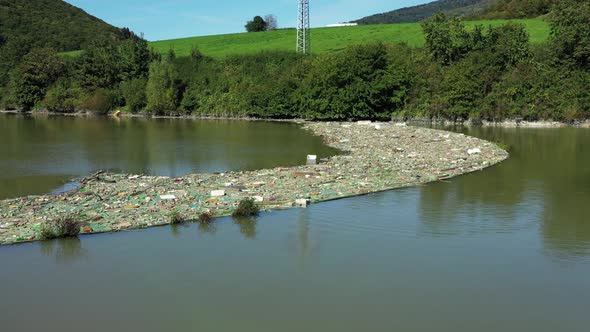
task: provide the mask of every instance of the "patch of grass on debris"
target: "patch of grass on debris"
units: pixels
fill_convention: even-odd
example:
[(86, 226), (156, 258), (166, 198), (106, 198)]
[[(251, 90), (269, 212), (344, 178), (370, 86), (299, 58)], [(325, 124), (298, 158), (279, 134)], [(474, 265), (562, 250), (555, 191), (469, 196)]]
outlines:
[(202, 223), (209, 223), (213, 220), (213, 216), (209, 213), (208, 212), (204, 212), (199, 215), (199, 221)]
[(39, 238), (44, 240), (48, 239), (52, 239), (66, 237), (70, 237), (77, 236), (80, 232), (82, 224), (77, 217), (71, 216), (66, 217), (62, 217), (48, 222), (42, 225), (40, 231)]
[(169, 218), (170, 224), (178, 224), (186, 222), (186, 221), (181, 215), (179, 211), (172, 211), (170, 214)]
[(248, 198), (247, 198), (240, 201), (238, 207), (233, 211), (232, 216), (235, 217), (249, 217), (256, 216), (259, 214), (260, 210), (259, 206), (255, 204), (255, 203), (254, 199)]

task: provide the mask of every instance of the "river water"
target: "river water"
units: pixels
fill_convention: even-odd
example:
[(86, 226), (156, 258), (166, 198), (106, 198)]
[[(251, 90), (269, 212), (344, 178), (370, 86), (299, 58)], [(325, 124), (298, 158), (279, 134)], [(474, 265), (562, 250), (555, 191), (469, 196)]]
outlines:
[[(4, 247), (0, 247), (0, 324), (4, 330), (103, 330), (312, 331), (587, 331), (590, 325), (590, 166), (590, 129), (549, 129), (463, 128), (457, 130), (486, 139), (502, 142), (510, 147), (511, 159), (484, 171), (424, 186), (317, 204), (305, 209), (265, 213), (255, 220), (236, 222), (226, 217), (207, 227), (192, 224)], [(125, 169), (122, 159), (134, 150), (142, 170), (167, 173), (215, 168), (258, 167), (262, 157), (266, 163), (294, 161), (311, 149), (321, 149), (316, 141), (290, 124), (174, 121), (155, 122), (139, 121), (137, 126), (154, 127), (149, 146), (142, 150), (128, 149), (100, 166)], [(206, 139), (197, 134), (215, 125), (217, 131), (232, 132), (231, 126), (242, 128), (243, 139), (209, 142), (223, 150), (212, 162), (180, 158), (175, 162), (182, 167), (164, 167), (170, 155), (154, 159), (151, 151), (169, 152), (171, 148), (197, 153), (201, 147), (187, 145)], [(118, 131), (120, 124), (100, 125), (81, 119), (57, 126), (63, 135), (76, 130), (91, 141), (78, 149), (86, 155), (108, 155), (98, 143)], [(179, 127), (178, 146), (160, 130)], [(244, 152), (243, 141), (262, 134), (259, 144)], [(8, 137), (12, 140), (27, 135), (15, 129)], [(20, 149), (34, 149), (36, 143), (21, 142)], [(292, 140), (302, 143), (280, 149), (280, 145)], [(72, 163), (86, 165), (92, 157), (86, 157)], [(50, 142), (44, 142), (46, 151), (52, 151)], [(120, 135), (114, 144), (125, 145)], [(3, 155), (2, 165), (12, 162)], [(296, 151), (290, 158), (278, 157)], [(10, 124), (3, 124), (2, 136)], [(36, 128), (21, 123), (20, 128)]]
[(313, 153), (321, 157), (336, 154), (335, 150), (325, 146), (321, 139), (301, 130), (298, 125), (263, 122), (233, 121), (185, 121), (177, 119), (164, 119), (150, 120), (143, 118), (126, 119), (65, 117), (61, 116), (43, 117), (29, 117), (0, 114), (0, 198), (17, 197), (33, 194), (43, 194), (66, 187), (72, 178), (88, 175), (98, 170), (168, 176), (179, 176), (193, 173), (220, 172), (235, 170), (254, 170), (282, 165), (291, 166), (305, 162), (307, 154)]

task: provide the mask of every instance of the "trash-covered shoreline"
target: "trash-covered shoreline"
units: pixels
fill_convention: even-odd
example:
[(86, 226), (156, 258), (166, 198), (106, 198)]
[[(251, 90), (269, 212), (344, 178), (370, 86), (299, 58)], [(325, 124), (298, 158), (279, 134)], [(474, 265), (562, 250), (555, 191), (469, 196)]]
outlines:
[[(311, 155), (307, 165), (238, 172), (187, 175), (179, 178), (127, 174), (97, 173), (80, 180), (80, 188), (58, 195), (31, 196), (0, 201), (0, 245), (41, 240), (40, 231), (44, 224), (73, 215), (82, 223), (81, 234), (103, 233), (145, 228), (170, 224), (170, 214), (175, 213), (186, 220), (198, 220), (200, 214), (207, 213), (215, 217), (230, 216), (241, 199), (250, 198), (260, 205), (262, 211), (301, 207), (320, 202), (422, 184), (445, 179), (486, 168), (506, 159), (509, 154), (495, 144), (461, 134), (391, 123), (376, 123), (363, 121), (355, 123), (320, 122), (304, 123), (303, 128), (323, 137), (326, 144), (341, 150), (342, 154), (316, 162)], [(307, 156), (302, 156), (303, 164)]]

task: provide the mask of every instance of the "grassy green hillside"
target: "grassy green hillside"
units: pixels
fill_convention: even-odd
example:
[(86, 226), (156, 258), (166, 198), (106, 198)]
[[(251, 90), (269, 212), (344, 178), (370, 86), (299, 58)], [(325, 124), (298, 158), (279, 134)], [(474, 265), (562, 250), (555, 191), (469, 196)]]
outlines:
[[(206, 55), (219, 58), (230, 55), (254, 53), (264, 50), (294, 50), (296, 30), (278, 30), (268, 32), (246, 33), (196, 37), (152, 42), (149, 44), (157, 51), (163, 53), (168, 52), (172, 47), (179, 56), (188, 55), (192, 47), (195, 46)], [(312, 52), (317, 53), (323, 53), (341, 50), (349, 45), (372, 41), (379, 41), (395, 43), (404, 42), (411, 46), (421, 46), (425, 43), (420, 23), (406, 23), (404, 24), (396, 24), (364, 25), (353, 27), (331, 28), (320, 28), (312, 29)], [(545, 21), (538, 19), (514, 20), (523, 23), (530, 35), (530, 39), (533, 44), (538, 44), (547, 40), (550, 30), (549, 26)], [(497, 26), (507, 22), (506, 20), (491, 20), (487, 21), (474, 21), (466, 22), (467, 28), (478, 24), (486, 26), (490, 25)]]

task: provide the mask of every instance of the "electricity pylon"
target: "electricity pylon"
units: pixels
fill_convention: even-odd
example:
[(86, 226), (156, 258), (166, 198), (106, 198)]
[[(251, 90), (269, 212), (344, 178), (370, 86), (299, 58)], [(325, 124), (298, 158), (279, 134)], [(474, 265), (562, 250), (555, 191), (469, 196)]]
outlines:
[(310, 33), (309, 7), (309, 0), (299, 0), (298, 13), (297, 39), (297, 44), (296, 49), (298, 53), (307, 54), (311, 52)]

